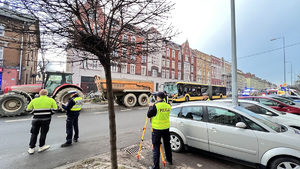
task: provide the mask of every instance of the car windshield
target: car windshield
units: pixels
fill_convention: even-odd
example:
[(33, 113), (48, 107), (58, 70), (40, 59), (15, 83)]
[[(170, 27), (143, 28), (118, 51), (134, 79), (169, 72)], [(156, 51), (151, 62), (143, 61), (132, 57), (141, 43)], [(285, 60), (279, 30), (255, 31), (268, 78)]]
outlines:
[(169, 94), (177, 94), (178, 90), (176, 83), (172, 83), (166, 82), (164, 85), (163, 90), (165, 91)]
[(273, 122), (268, 120), (261, 116), (253, 112), (239, 106), (235, 106), (235, 110), (236, 109), (243, 112), (259, 121), (264, 124), (268, 126), (270, 128), (277, 132), (280, 132), (281, 130), (281, 126)]
[(294, 105), (296, 104), (292, 101), (284, 98), (277, 97), (273, 97), (273, 99), (275, 99), (283, 103), (290, 105)]

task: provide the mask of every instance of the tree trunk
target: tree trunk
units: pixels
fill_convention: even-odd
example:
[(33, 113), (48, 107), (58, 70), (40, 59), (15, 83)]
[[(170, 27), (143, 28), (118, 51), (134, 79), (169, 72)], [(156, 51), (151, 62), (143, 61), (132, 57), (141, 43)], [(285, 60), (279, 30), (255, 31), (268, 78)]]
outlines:
[(110, 144), (111, 162), (111, 167), (112, 169), (116, 169), (118, 168), (117, 159), (117, 155), (116, 136), (116, 125), (115, 118), (114, 101), (113, 96), (112, 83), (111, 72), (110, 63), (107, 64), (109, 65), (103, 65), (105, 70), (106, 83), (107, 87), (108, 108), (109, 114), (109, 120), (110, 138)]

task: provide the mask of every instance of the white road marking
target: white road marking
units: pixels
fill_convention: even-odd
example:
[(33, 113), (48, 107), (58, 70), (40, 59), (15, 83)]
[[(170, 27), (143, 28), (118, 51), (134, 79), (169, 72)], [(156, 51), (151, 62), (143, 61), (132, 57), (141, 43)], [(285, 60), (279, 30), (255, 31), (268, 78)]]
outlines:
[(149, 108), (147, 107), (143, 108), (138, 108), (141, 110), (145, 110)]
[(131, 111), (133, 109), (122, 109), (124, 110), (120, 110), (123, 111)]
[(11, 122), (15, 122), (24, 121), (33, 120), (30, 118), (28, 119), (22, 119), (14, 120), (10, 120), (4, 121), (8, 123)]
[(103, 111), (105, 112), (96, 112), (92, 114), (105, 114), (109, 112), (107, 111)]
[(59, 118), (67, 117), (67, 115), (59, 115), (61, 116), (56, 116)]

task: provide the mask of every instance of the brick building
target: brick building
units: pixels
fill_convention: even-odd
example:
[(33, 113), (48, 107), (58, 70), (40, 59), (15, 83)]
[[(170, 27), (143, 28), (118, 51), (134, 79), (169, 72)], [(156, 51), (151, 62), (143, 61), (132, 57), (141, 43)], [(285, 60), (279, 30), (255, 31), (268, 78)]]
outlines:
[(35, 75), (37, 74), (37, 64), (38, 50), (40, 46), (39, 25), (38, 21), (31, 16), (26, 14), (20, 13), (10, 8), (8, 3), (5, 3), (4, 7), (0, 7), (0, 82), (1, 90), (8, 86), (20, 84), (31, 84), (36, 83)]

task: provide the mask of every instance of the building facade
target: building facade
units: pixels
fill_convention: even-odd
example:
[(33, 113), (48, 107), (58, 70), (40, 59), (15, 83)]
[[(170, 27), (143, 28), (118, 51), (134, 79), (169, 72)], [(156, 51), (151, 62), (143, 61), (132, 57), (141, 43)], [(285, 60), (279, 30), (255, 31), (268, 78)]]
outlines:
[(0, 7), (0, 82), (1, 90), (8, 86), (20, 84), (31, 84), (36, 83), (37, 67), (38, 50), (40, 46), (39, 23), (33, 16), (21, 13), (18, 12), (10, 8), (8, 3), (5, 3), (4, 7)]

